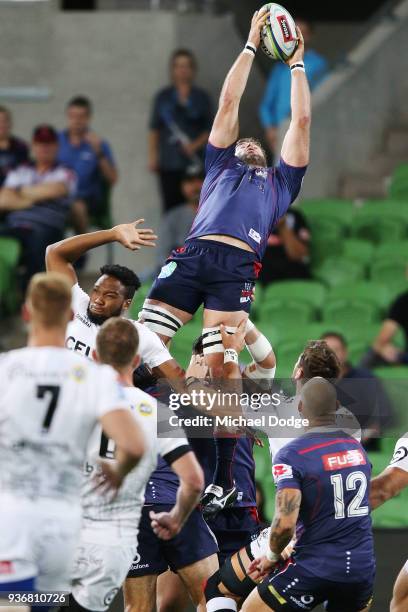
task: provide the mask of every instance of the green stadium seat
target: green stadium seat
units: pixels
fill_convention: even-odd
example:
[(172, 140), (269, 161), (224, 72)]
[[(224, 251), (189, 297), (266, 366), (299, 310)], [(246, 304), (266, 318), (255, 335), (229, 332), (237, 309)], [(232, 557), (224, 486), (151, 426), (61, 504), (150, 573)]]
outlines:
[(323, 321), (327, 321), (346, 324), (346, 322), (363, 324), (372, 323), (378, 319), (380, 315), (380, 310), (378, 306), (373, 303), (362, 300), (358, 298), (346, 297), (348, 298), (334, 298), (327, 301), (322, 310), (322, 317)]
[(313, 320), (314, 313), (313, 306), (306, 302), (301, 302), (293, 300), (277, 300), (270, 301), (265, 299), (259, 303), (257, 311), (257, 317), (258, 321), (270, 321), (276, 323), (279, 327), (284, 326), (290, 326), (297, 323), (304, 323)]
[(399, 200), (405, 200), (408, 204), (408, 164), (402, 164), (397, 167), (393, 174), (391, 182), (389, 189), (389, 193), (390, 197)]
[(408, 366), (390, 366), (386, 367), (381, 367), (374, 369), (374, 374), (383, 380), (383, 385), (386, 392), (392, 403), (396, 418), (394, 426), (386, 433), (390, 436), (394, 435), (400, 437), (402, 433), (408, 431), (408, 414), (407, 410), (408, 384)]
[(311, 231), (311, 257), (313, 266), (319, 265), (325, 258), (340, 254), (342, 249), (341, 245), (345, 234), (345, 229), (335, 219), (322, 217), (308, 220)]
[(385, 200), (365, 200), (363, 210), (368, 212), (373, 213), (382, 217), (392, 216), (400, 219), (404, 222), (408, 222), (408, 208), (407, 204), (408, 200), (404, 201), (399, 201), (395, 199), (389, 199)]
[(315, 310), (319, 310), (324, 301), (326, 294), (326, 290), (322, 283), (314, 281), (298, 281), (286, 281), (274, 283), (266, 288), (263, 295), (263, 300), (271, 302), (277, 301), (280, 302), (288, 302), (301, 301), (310, 304)]
[(16, 272), (20, 257), (21, 251), (21, 247), (20, 242), (12, 238), (2, 237), (0, 240), (0, 305), (3, 312), (12, 313), (17, 309), (18, 301), (16, 277)]
[(330, 286), (341, 285), (350, 281), (355, 281), (363, 279), (365, 272), (364, 265), (354, 260), (332, 257), (325, 260), (321, 266), (316, 270), (314, 272), (314, 277), (319, 280)]
[(364, 240), (354, 239), (345, 239), (342, 244), (343, 248), (342, 252), (342, 256), (348, 260), (358, 261), (363, 265), (368, 265), (372, 260), (374, 252), (374, 247), (372, 243), (368, 241)]
[(375, 243), (379, 243), (389, 241), (399, 241), (405, 238), (407, 231), (407, 225), (401, 222), (401, 216), (390, 215), (385, 216), (372, 212), (365, 207), (358, 211), (354, 217), (351, 229), (351, 233), (353, 237), (371, 241)]
[(406, 282), (406, 277), (408, 269), (408, 259), (396, 257), (384, 259), (374, 261), (370, 269), (370, 276), (373, 281), (386, 285), (390, 283), (394, 285), (398, 282)]
[(396, 259), (405, 260), (408, 264), (408, 244), (405, 240), (400, 242), (385, 242), (379, 245), (374, 249), (373, 258), (376, 261), (388, 259)]
[(0, 237), (0, 259), (10, 268), (15, 268), (18, 264), (21, 252), (21, 247), (20, 242), (12, 238), (4, 237)]
[(333, 199), (315, 199), (311, 200), (304, 200), (301, 204), (301, 211), (306, 216), (307, 220), (318, 217), (321, 218), (330, 218), (343, 225), (348, 227), (351, 223), (355, 208), (353, 202), (349, 200)]
[(340, 286), (332, 287), (328, 295), (328, 300), (341, 299), (347, 300), (351, 305), (355, 302), (366, 302), (374, 304), (380, 309), (385, 309), (390, 304), (390, 292), (387, 287), (381, 284), (367, 281), (346, 283)]

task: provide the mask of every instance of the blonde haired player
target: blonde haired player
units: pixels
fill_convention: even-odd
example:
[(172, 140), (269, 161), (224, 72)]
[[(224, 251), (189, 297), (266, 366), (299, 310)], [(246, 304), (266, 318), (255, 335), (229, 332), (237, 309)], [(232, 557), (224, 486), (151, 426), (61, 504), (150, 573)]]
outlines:
[(37, 274), (31, 280), (24, 308), (24, 316), (30, 325), (27, 347), (9, 352), (1, 357), (0, 382), (2, 391), (0, 404), (0, 591), (65, 591), (69, 589), (71, 564), (79, 533), (81, 516), (80, 495), (81, 470), (91, 434), (98, 422), (117, 445), (117, 462), (113, 471), (107, 474), (107, 482), (119, 487), (125, 476), (139, 461), (145, 449), (141, 429), (130, 413), (128, 402), (116, 380), (116, 374), (111, 367), (98, 365), (65, 348), (66, 327), (71, 318), (71, 287), (63, 275), (55, 274)]

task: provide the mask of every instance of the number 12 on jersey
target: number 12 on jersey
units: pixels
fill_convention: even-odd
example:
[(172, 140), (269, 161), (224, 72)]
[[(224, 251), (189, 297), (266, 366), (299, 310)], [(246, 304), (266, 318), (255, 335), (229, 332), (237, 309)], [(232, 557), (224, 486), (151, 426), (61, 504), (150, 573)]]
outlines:
[[(330, 477), (331, 483), (333, 487), (334, 497), (335, 519), (340, 519), (349, 518), (368, 515), (369, 511), (368, 506), (360, 506), (363, 500), (367, 489), (367, 479), (365, 474), (361, 471), (355, 471), (348, 474), (345, 480), (345, 487), (342, 474), (335, 474)], [(357, 492), (348, 504), (345, 503), (345, 491), (357, 491)]]

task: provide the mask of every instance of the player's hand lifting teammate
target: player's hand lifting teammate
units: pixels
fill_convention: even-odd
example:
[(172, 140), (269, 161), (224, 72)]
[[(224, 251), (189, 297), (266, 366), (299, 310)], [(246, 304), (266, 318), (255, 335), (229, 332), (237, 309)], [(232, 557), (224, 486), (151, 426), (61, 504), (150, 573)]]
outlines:
[(154, 247), (156, 246), (155, 240), (158, 238), (152, 229), (137, 227), (143, 223), (144, 223), (144, 219), (139, 219), (134, 222), (126, 224), (121, 224), (111, 228), (115, 235), (115, 240), (124, 246), (124, 247), (133, 251), (140, 250), (141, 246)]
[(238, 325), (235, 332), (233, 334), (227, 333), (223, 324), (220, 325), (221, 334), (222, 338), (222, 342), (225, 349), (231, 349), (235, 350), (239, 354), (244, 349), (245, 345), (246, 326), (247, 320), (243, 319)]

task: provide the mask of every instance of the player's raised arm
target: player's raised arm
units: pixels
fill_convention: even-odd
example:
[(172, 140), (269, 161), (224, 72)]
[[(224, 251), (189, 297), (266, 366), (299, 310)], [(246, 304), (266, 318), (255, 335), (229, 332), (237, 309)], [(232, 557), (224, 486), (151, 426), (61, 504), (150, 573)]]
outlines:
[(138, 227), (145, 219), (140, 219), (132, 223), (118, 225), (108, 230), (103, 230), (74, 236), (48, 246), (46, 253), (46, 263), (47, 271), (59, 272), (64, 274), (69, 277), (73, 285), (77, 282), (77, 277), (73, 265), (80, 257), (90, 250), (97, 247), (113, 242), (117, 242), (123, 245), (124, 247), (133, 251), (139, 250), (143, 246), (154, 247), (157, 237), (151, 229), (140, 228)]
[(310, 142), (311, 108), (311, 101), (309, 85), (306, 74), (304, 70), (304, 43), (302, 33), (298, 27), (297, 32), (299, 39), (299, 44), (294, 54), (287, 62), (291, 70), (291, 122), (283, 143), (281, 154), (282, 159), (289, 165), (300, 167), (306, 166), (309, 162)]
[(250, 32), (247, 45), (240, 54), (230, 70), (224, 82), (220, 97), (218, 110), (213, 125), (209, 138), (209, 142), (216, 147), (225, 148), (229, 146), (237, 140), (239, 131), (239, 117), (238, 117), (240, 101), (245, 90), (254, 59), (256, 50), (260, 43), (260, 33), (263, 26), (265, 25), (267, 17), (267, 12), (260, 12), (256, 11), (252, 19)]

